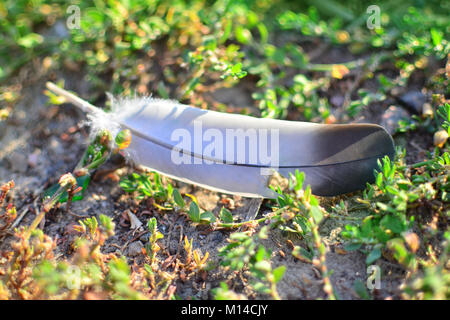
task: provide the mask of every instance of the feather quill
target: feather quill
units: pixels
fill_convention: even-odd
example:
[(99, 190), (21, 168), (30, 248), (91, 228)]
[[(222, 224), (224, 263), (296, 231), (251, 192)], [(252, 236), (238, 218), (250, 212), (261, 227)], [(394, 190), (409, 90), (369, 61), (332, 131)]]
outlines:
[(113, 135), (122, 129), (129, 129), (132, 133), (132, 142), (126, 150), (126, 156), (135, 163), (175, 179), (216, 191), (250, 197), (274, 198), (278, 195), (268, 187), (269, 173), (275, 170), (286, 177), (297, 170), (305, 172), (305, 183), (310, 185), (314, 194), (324, 196), (334, 196), (362, 189), (369, 183), (374, 182), (374, 171), (377, 167), (377, 160), (385, 156), (394, 157), (394, 146), (392, 138), (383, 127), (373, 124), (320, 124), (259, 118), (200, 109), (169, 100), (147, 98), (113, 99), (112, 112), (107, 113), (83, 100), (51, 83), (47, 83), (47, 87), (56, 93), (64, 96), (71, 102), (87, 113), (94, 131), (107, 128)]

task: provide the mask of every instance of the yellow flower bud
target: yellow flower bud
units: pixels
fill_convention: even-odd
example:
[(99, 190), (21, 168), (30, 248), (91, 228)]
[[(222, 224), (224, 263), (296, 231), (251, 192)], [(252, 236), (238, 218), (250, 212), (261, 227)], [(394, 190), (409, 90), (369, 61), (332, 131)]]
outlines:
[(117, 145), (119, 150), (125, 149), (126, 148), (130, 145), (132, 136), (131, 131), (128, 129), (126, 129), (121, 131), (116, 135), (115, 141)]

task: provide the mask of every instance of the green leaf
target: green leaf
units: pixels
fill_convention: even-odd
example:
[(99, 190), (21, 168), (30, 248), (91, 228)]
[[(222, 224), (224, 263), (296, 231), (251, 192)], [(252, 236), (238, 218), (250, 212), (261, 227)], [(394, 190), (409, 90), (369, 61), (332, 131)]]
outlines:
[(360, 298), (367, 300), (371, 299), (370, 298), (369, 294), (366, 288), (366, 286), (362, 281), (358, 280), (357, 279), (354, 283), (353, 288)]
[(381, 250), (380, 248), (376, 248), (372, 250), (366, 258), (366, 264), (370, 264), (372, 263), (381, 257)]
[(360, 247), (361, 249), (362, 244), (360, 243), (352, 243), (347, 245), (343, 248), (347, 251), (354, 251), (359, 249)]
[(215, 216), (212, 212), (208, 211), (206, 211), (202, 213), (200, 217), (200, 220), (206, 222), (210, 224), (210, 223), (214, 223), (216, 221), (216, 217)]
[(223, 221), (225, 223), (233, 223), (234, 221), (232, 214), (229, 210), (224, 207), (222, 207), (222, 208), (219, 215), (222, 222)]
[(272, 273), (274, 277), (274, 282), (277, 283), (281, 280), (286, 270), (286, 267), (284, 266), (280, 266), (272, 271)]
[(232, 66), (230, 71), (231, 71), (232, 76), (234, 76), (240, 79), (247, 75), (247, 72), (242, 70), (242, 63), (239, 63), (233, 66)]
[(174, 189), (173, 191), (173, 195), (175, 203), (181, 208), (184, 208), (186, 206), (185, 202), (178, 189)]
[(232, 233), (229, 238), (230, 238), (230, 240), (241, 242), (245, 240), (249, 239), (249, 235), (247, 233), (241, 232), (234, 232), (236, 233)]
[(303, 188), (304, 178), (305, 180), (305, 175), (303, 171), (301, 172), (298, 171), (298, 169), (296, 169), (295, 174), (296, 185), (295, 186), (295, 191), (298, 191), (302, 189)]
[(189, 82), (183, 95), (184, 96), (189, 96), (191, 93), (200, 82), (200, 78), (196, 77), (193, 77)]
[(387, 191), (392, 194), (395, 195), (399, 194), (398, 193), (398, 190), (393, 187), (394, 186), (388, 185), (386, 187), (386, 191)]
[(258, 234), (259, 239), (267, 239), (268, 237), (269, 227), (267, 226), (263, 226), (265, 227), (262, 227)]
[(111, 217), (107, 216), (103, 214), (100, 214), (99, 218), (101, 226), (103, 226), (106, 230), (111, 231), (115, 230), (114, 229), (114, 225)]
[(380, 223), (381, 225), (395, 233), (400, 233), (404, 231), (404, 224), (399, 217), (391, 215), (388, 215), (384, 216)]
[(434, 46), (440, 45), (442, 41), (442, 34), (437, 30), (433, 28), (431, 29), (430, 30), (431, 38)]
[(305, 259), (311, 262), (312, 261), (314, 257), (314, 253), (307, 250), (300, 246), (295, 246), (292, 252), (292, 255), (297, 258), (300, 259)]
[(135, 191), (136, 189), (136, 187), (133, 182), (127, 179), (124, 179), (119, 182), (119, 186), (126, 192), (128, 192), (130, 193)]
[(188, 212), (190, 219), (194, 222), (200, 222), (201, 218), (200, 214), (200, 210), (197, 204), (193, 201), (192, 201), (190, 205), (189, 214)]
[(316, 197), (312, 196), (310, 198), (310, 202), (311, 206), (316, 207), (318, 207), (319, 203)]
[(252, 36), (249, 30), (241, 26), (237, 26), (235, 30), (235, 34), (236, 38), (237, 41), (243, 44), (247, 44), (252, 40)]
[(269, 34), (268, 31), (266, 27), (263, 23), (259, 23), (257, 26), (258, 29), (260, 34), (260, 42), (264, 44), (267, 43), (268, 35)]
[(155, 217), (153, 217), (149, 219), (148, 223), (148, 227), (149, 231), (153, 234), (157, 227), (157, 222)]
[(323, 217), (323, 213), (322, 212), (319, 208), (318, 206), (312, 206), (310, 212), (315, 222), (318, 224), (322, 221)]
[(43, 43), (44, 39), (44, 37), (39, 34), (35, 33), (31, 33), (17, 40), (17, 43), (21, 46), (27, 48), (31, 48), (39, 44)]
[(270, 293), (270, 289), (263, 283), (262, 282), (258, 282), (253, 285), (254, 290), (258, 292), (265, 293)]
[(256, 261), (260, 261), (264, 260), (265, 256), (266, 258), (267, 252), (264, 246), (260, 245), (258, 248), (258, 250), (255, 255), (255, 259)]
[[(88, 186), (90, 181), (90, 177), (89, 175), (85, 175), (77, 178), (76, 177), (77, 185), (82, 187), (82, 190), (74, 195), (72, 199), (72, 202), (79, 201), (83, 199), (84, 193)], [(52, 186), (44, 191), (43, 196), (44, 199), (49, 198), (51, 198), (58, 189), (59, 188), (59, 184), (57, 183)], [(65, 203), (68, 199), (68, 194), (66, 190), (61, 196), (60, 200), (58, 201), (61, 203)]]
[(224, 43), (227, 39), (228, 40), (230, 34), (232, 30), (232, 21), (228, 19), (227, 21), (226, 19), (225, 25), (223, 29), (223, 33), (220, 38), (219, 41), (220, 44)]
[(259, 261), (254, 264), (254, 268), (261, 271), (266, 272), (270, 272), (271, 270), (271, 266), (270, 262), (266, 260), (261, 260), (263, 261)]
[(234, 73), (238, 73), (242, 71), (242, 63), (239, 63), (235, 64), (235, 65), (231, 67), (231, 72)]
[(155, 239), (156, 237), (156, 241), (157, 240), (164, 238), (164, 236), (161, 232), (157, 231), (156, 234)]
[(383, 174), (380, 172), (378, 172), (376, 179), (376, 184), (381, 190), (382, 186), (383, 178)]

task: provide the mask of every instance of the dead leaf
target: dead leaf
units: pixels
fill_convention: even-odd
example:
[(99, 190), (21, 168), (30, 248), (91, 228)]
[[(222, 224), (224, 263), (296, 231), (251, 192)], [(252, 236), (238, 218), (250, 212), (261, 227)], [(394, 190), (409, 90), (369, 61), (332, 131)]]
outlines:
[(331, 74), (333, 78), (342, 79), (345, 75), (349, 73), (349, 69), (346, 66), (342, 65), (336, 64), (332, 66), (332, 69)]
[(136, 229), (140, 228), (143, 224), (142, 223), (130, 210), (126, 210), (126, 212), (128, 216), (130, 223), (131, 223), (130, 228), (131, 229)]
[(349, 252), (339, 247), (335, 247), (335, 252), (341, 255), (349, 254), (347, 253)]
[(413, 252), (414, 253), (418, 250), (420, 243), (419, 237), (418, 237), (416, 233), (410, 232), (411, 233), (407, 233), (404, 237), (406, 242)]

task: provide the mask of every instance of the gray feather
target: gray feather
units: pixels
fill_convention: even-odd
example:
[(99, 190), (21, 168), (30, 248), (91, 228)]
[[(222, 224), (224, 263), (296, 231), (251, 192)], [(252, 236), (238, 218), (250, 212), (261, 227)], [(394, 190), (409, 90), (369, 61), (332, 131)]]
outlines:
[[(276, 197), (275, 193), (267, 187), (268, 176), (261, 175), (261, 168), (266, 167), (257, 156), (254, 162), (249, 155), (244, 161), (226, 162), (227, 151), (224, 145), (223, 158), (214, 158), (195, 152), (194, 148), (178, 149), (192, 159), (189, 164), (173, 164), (171, 157), (175, 144), (171, 136), (174, 130), (183, 128), (195, 137), (195, 121), (201, 124), (204, 131), (213, 128), (218, 130), (225, 136), (227, 129), (256, 129), (274, 129), (279, 131), (279, 164), (276, 169), (285, 177), (297, 170), (304, 171), (306, 176), (305, 183), (310, 184), (314, 194), (325, 196), (332, 196), (362, 189), (374, 180), (374, 170), (377, 166), (377, 159), (385, 156), (394, 157), (394, 149), (392, 137), (381, 126), (369, 124), (330, 125), (256, 118), (248, 116), (209, 111), (162, 100), (131, 100), (117, 114), (116, 120), (124, 127), (131, 129), (133, 136), (130, 151), (131, 158), (137, 163), (182, 181), (199, 185), (214, 190), (251, 197)], [(212, 164), (195, 164), (195, 158), (199, 158), (213, 160)], [(247, 155), (252, 153), (247, 148)], [(246, 148), (250, 147), (247, 140)]]
[[(129, 158), (139, 165), (144, 166), (178, 180), (222, 192), (250, 197), (274, 198), (278, 195), (267, 186), (269, 178), (268, 171), (276, 170), (286, 177), (297, 170), (305, 172), (305, 183), (310, 185), (314, 194), (324, 196), (333, 196), (363, 189), (367, 183), (374, 182), (374, 171), (377, 167), (377, 160), (385, 156), (394, 157), (394, 146), (392, 138), (383, 127), (372, 124), (341, 124), (331, 125), (257, 118), (248, 116), (204, 110), (181, 104), (175, 101), (144, 98), (113, 100), (113, 113), (106, 113), (62, 89), (48, 82), (47, 88), (63, 95), (76, 105), (89, 114), (94, 131), (105, 128), (111, 130), (113, 134), (124, 128), (130, 129), (132, 133), (132, 141), (126, 152)], [(198, 146), (199, 124), (204, 132), (216, 133), (203, 141), (206, 145), (216, 142), (212, 137), (227, 137), (227, 133), (241, 131), (244, 137), (241, 142), (228, 145), (225, 141), (207, 152), (203, 145)], [(181, 145), (173, 135), (180, 130), (188, 135), (191, 140)], [(188, 163), (174, 163), (173, 155), (181, 157)], [(270, 155), (269, 159), (277, 159), (276, 163), (266, 161), (267, 157), (261, 155)], [(258, 133), (255, 141), (253, 131)]]

